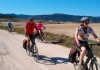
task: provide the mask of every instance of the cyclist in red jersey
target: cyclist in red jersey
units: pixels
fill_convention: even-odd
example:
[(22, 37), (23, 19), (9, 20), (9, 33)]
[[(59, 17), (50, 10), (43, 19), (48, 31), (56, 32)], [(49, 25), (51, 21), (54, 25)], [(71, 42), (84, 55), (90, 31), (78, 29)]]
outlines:
[(34, 18), (29, 18), (29, 19), (25, 26), (25, 35), (27, 38), (27, 46), (30, 47), (30, 41), (33, 37), (35, 42), (35, 39), (33, 35), (34, 35), (34, 29), (36, 29), (38, 34), (38, 29), (37, 28), (35, 23), (34, 22)]

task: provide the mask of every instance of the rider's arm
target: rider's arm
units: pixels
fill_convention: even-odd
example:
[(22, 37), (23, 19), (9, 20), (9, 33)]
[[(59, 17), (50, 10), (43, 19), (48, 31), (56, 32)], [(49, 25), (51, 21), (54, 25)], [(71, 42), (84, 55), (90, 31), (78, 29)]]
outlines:
[(11, 24), (12, 26), (13, 28), (13, 24)]
[(97, 42), (100, 42), (100, 40), (91, 27), (90, 28), (90, 33), (93, 35)]
[(27, 22), (25, 26), (25, 36), (27, 34), (28, 22)]
[(27, 29), (25, 27), (25, 36), (27, 33)]
[(75, 35), (75, 39), (77, 43), (79, 43), (78, 36), (78, 29), (76, 29)]
[(92, 34), (98, 43), (99, 41), (100, 43), (100, 40), (95, 33), (92, 33)]
[(46, 29), (44, 26), (42, 27), (45, 29)]

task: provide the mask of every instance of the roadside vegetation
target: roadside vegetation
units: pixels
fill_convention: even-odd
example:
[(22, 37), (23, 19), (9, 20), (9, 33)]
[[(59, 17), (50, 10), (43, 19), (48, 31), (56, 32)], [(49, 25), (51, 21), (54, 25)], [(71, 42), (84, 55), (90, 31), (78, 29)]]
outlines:
[[(78, 48), (74, 45), (75, 39), (76, 38), (72, 37), (63, 35), (54, 34), (47, 32), (45, 32), (46, 36), (46, 41), (49, 42), (53, 43), (54, 44), (58, 44), (62, 45), (66, 47), (73, 48), (71, 47)], [(93, 49), (93, 53), (98, 56), (100, 57), (100, 46), (94, 46)], [(14, 27), (13, 30), (13, 32), (16, 32), (20, 34), (24, 34), (24, 28), (22, 28)], [(5, 26), (0, 26), (0, 30), (1, 29), (7, 30), (8, 28)], [(91, 40), (89, 40), (89, 43), (95, 43), (95, 41)]]

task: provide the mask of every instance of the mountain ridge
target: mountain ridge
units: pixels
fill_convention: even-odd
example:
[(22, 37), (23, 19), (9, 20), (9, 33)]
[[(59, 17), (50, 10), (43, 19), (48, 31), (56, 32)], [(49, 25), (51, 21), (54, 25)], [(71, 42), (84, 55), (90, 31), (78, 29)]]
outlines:
[[(94, 23), (99, 23), (100, 21), (100, 17), (86, 16), (72, 15), (67, 14), (57, 13), (46, 15), (29, 15), (21, 14), (17, 14), (11, 13), (13, 14), (4, 14), (2, 15), (6, 15), (18, 18), (25, 19), (29, 19), (27, 18), (32, 17), (36, 19), (37, 20), (45, 20), (49, 21), (50, 20), (55, 21), (68, 22), (80, 22), (80, 19), (83, 17), (87, 17)], [(2, 14), (1, 12), (0, 14)]]

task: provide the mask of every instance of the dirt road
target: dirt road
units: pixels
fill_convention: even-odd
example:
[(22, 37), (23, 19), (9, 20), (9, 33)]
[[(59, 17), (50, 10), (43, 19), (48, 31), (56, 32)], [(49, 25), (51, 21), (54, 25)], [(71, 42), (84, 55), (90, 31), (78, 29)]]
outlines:
[(10, 34), (6, 31), (4, 30), (0, 30), (0, 70), (74, 70), (74, 68), (72, 64), (68, 62), (68, 54), (70, 49), (68, 48), (63, 47), (59, 45), (56, 45), (48, 43), (44, 43), (38, 42), (36, 40), (37, 47), (38, 45), (39, 53), (39, 60), (38, 62), (34, 61), (33, 57), (31, 57), (27, 55), (25, 50), (22, 47), (22, 43), (23, 39), (25, 39), (24, 35), (21, 35), (16, 33)]

